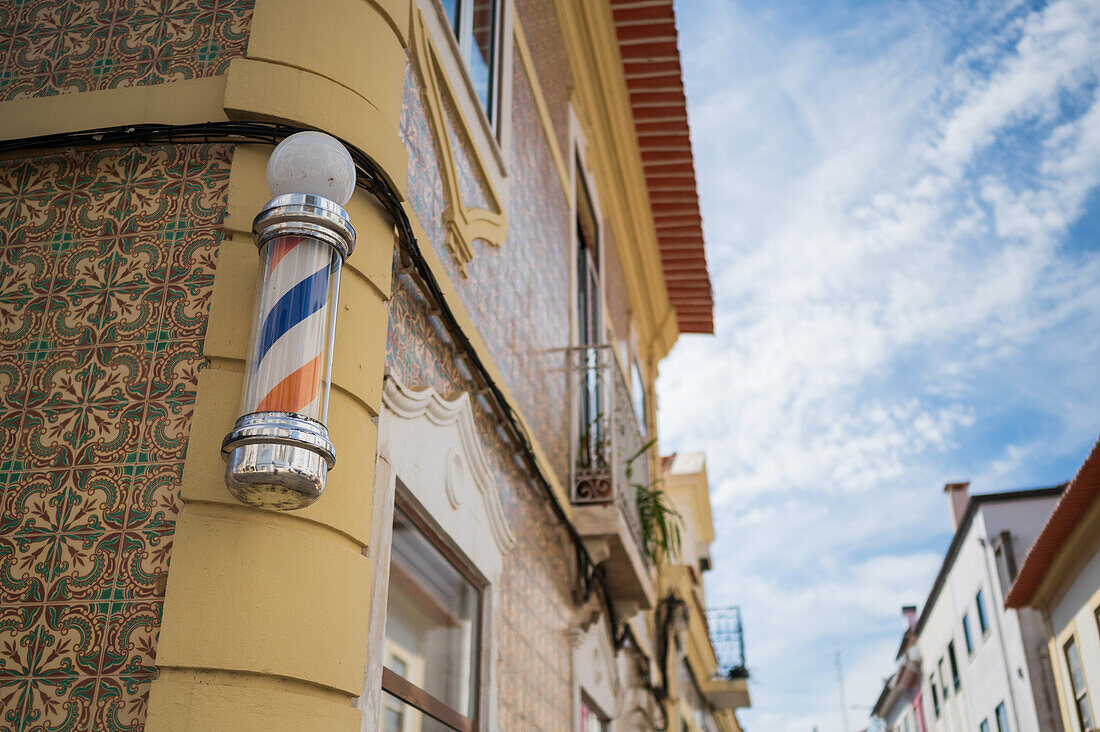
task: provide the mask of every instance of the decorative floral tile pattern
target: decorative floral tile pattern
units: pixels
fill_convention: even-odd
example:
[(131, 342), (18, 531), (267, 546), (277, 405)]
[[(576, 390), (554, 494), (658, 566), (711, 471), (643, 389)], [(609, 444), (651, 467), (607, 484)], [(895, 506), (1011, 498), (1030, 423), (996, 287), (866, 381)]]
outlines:
[(466, 133), (457, 122), (457, 113), (449, 100), (444, 100), (444, 117), (447, 128), (447, 133), (452, 151), (459, 184), (459, 192), (463, 203), (467, 208), (489, 210), (497, 213), (497, 208), (490, 203), (485, 179), (481, 170), (475, 162)]
[(254, 0), (25, 0), (5, 3), (0, 10), (0, 101), (192, 79), (222, 74), (231, 58), (245, 56)]
[[(445, 250), (442, 222), (444, 203), (435, 144), (425, 117), (414, 72), (407, 74), (401, 134), (409, 153), (408, 198), (430, 241), (444, 262), (508, 386), (563, 483), (568, 480), (568, 420), (564, 354), (557, 350), (569, 343), (570, 213), (519, 60), (514, 70), (513, 116), (515, 147), (510, 173), (509, 238), (500, 250), (480, 244), (464, 278), (457, 274)], [(558, 730), (571, 728), (572, 692), (569, 623), (574, 609), (570, 587), (574, 558), (570, 538), (548, 509), (547, 498), (516, 463), (517, 448), (505, 441), (486, 409), (476, 407), (477, 427), (518, 545), (508, 554), (495, 605), (494, 630), (500, 639), (500, 720), (502, 729)], [(415, 286), (395, 272), (390, 308), (387, 367), (411, 387), (432, 387), (447, 397), (474, 390), (470, 376)]]
[(134, 730), (143, 727), (148, 686), (155, 676), (155, 652), (162, 598), (179, 504), (178, 490), (198, 375), (228, 181), (230, 147), (215, 145), (75, 151), (0, 163), (0, 708), (0, 730)]
[(504, 247), (496, 248), (475, 240), (475, 258), (467, 263), (466, 277), (459, 273), (446, 249), (443, 221), (445, 205), (435, 143), (424, 112), (421, 89), (411, 64), (407, 72), (401, 132), (409, 157), (407, 194), (413, 209), (473, 317), (509, 387), (563, 484), (569, 482), (569, 458), (565, 355), (559, 350), (569, 344), (571, 242), (570, 213), (526, 77), (517, 57), (513, 70), (513, 152), (510, 169), (509, 235)]
[(570, 154), (568, 111), (569, 89), (573, 84), (566, 50), (553, 0), (516, 0), (516, 11), (527, 41), (560, 149), (566, 155)]

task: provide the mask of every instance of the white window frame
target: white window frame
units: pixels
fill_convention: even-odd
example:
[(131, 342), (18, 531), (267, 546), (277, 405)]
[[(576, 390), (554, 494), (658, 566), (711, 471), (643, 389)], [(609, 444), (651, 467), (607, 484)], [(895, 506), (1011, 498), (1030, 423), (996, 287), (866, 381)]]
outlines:
[(470, 397), (466, 392), (449, 401), (431, 389), (411, 390), (391, 374), (384, 381), (381, 413), (378, 419), (378, 457), (376, 463), (370, 546), (373, 574), (364, 687), (357, 706), (362, 710), (362, 732), (377, 729), (382, 707), (382, 668), (386, 646), (385, 629), (395, 500), (399, 481), (406, 502), (416, 505), (416, 514), (432, 525), (436, 540), (443, 541), (486, 581), (481, 588), (478, 680), (477, 729), (498, 730), (497, 633), (492, 624), (494, 591), (500, 585), (505, 556), (517, 542), (507, 521), (476, 427)]
[[(490, 170), (485, 170), (502, 196), (506, 196), (507, 166), (504, 151), (511, 146), (512, 71), (514, 52), (514, 0), (498, 0), (494, 32), (496, 38), (494, 68), (491, 79), (492, 95), (492, 120), (486, 113), (475, 90), (465, 59), (464, 51), (439, 0), (414, 0), (421, 12), (444, 71), (451, 81), (457, 98), (453, 100), (463, 117), (470, 122), (466, 131), (472, 145), (489, 154), (483, 156)], [(460, 3), (460, 13), (472, 13), (469, 3)]]

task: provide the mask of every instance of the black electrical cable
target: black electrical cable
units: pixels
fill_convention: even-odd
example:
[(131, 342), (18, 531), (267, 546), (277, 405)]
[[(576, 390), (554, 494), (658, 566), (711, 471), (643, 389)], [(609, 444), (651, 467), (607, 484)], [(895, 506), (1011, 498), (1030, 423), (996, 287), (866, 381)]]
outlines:
[[(349, 151), (357, 171), (357, 186), (372, 194), (392, 218), (402, 247), (402, 261), (412, 267), (419, 284), (438, 307), (435, 313), (443, 322), (448, 334), (491, 394), (496, 407), (503, 413), (505, 426), (519, 444), (530, 473), (543, 489), (558, 519), (566, 528), (581, 560), (581, 579), (585, 587), (585, 600), (590, 596), (592, 581), (597, 584), (608, 614), (614, 647), (619, 650), (629, 641), (648, 667), (650, 660), (642, 650), (629, 622), (622, 622), (622, 630), (615, 632), (619, 622), (602, 569), (593, 562), (578, 532), (565, 514), (549, 482), (538, 465), (531, 439), (517, 416), (450, 309), (439, 283), (421, 251), (410, 221), (397, 195), (380, 167), (363, 150), (338, 137)], [(0, 154), (74, 147), (155, 144), (261, 143), (274, 145), (290, 135), (308, 129), (299, 126), (261, 121), (223, 121), (182, 125), (162, 124), (141, 124), (117, 126), (0, 141)], [(646, 676), (646, 686), (656, 700), (667, 725), (667, 715), (656, 690)]]

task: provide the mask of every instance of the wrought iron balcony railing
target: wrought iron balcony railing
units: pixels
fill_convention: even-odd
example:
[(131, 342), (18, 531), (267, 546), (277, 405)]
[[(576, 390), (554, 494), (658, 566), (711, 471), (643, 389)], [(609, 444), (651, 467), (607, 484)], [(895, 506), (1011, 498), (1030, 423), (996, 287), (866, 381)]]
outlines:
[(715, 673), (716, 677), (730, 680), (748, 678), (749, 674), (745, 662), (745, 653), (744, 638), (740, 607), (732, 606), (723, 608), (712, 608), (705, 611), (712, 644), (718, 658), (718, 665)]
[(607, 345), (573, 347), (567, 350), (572, 395), (579, 428), (574, 448), (574, 479), (572, 489), (572, 501), (577, 504), (617, 503), (643, 558), (647, 563), (637, 502), (637, 486), (649, 485), (649, 466), (645, 451), (645, 438), (639, 424), (625, 375), (613, 346)]

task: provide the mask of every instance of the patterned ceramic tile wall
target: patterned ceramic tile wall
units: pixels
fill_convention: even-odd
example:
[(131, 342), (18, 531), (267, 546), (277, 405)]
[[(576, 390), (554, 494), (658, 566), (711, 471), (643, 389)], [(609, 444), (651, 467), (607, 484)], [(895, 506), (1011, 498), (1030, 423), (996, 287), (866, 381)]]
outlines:
[(228, 181), (230, 150), (225, 146), (162, 147), (74, 151), (0, 163), (0, 601), (0, 728), (7, 730), (131, 730), (143, 727), (148, 686), (155, 674), (155, 650), (178, 501), (178, 488), (189, 430)]
[(475, 162), (468, 137), (457, 120), (457, 113), (452, 104), (446, 103), (444, 109), (448, 136), (452, 151), (459, 184), (460, 197), (467, 208), (488, 210), (498, 212), (497, 208), (490, 202), (485, 179), (483, 173)]
[(445, 205), (435, 144), (425, 114), (419, 85), (411, 66), (407, 78), (400, 133), (409, 153), (408, 198), (429, 239), (447, 268), (506, 382), (563, 484), (569, 481), (568, 414), (566, 410), (566, 380), (562, 348), (569, 344), (571, 242), (569, 208), (519, 59), (514, 62), (512, 123), (515, 143), (510, 166), (509, 235), (503, 247), (497, 248), (476, 241), (474, 258), (467, 265), (466, 277), (460, 274), (445, 246), (443, 219)]
[(558, 142), (563, 153), (568, 155), (570, 150), (568, 118), (568, 101), (572, 79), (565, 47), (553, 0), (516, 0), (516, 11), (530, 49), (532, 57)]
[[(442, 220), (445, 205), (435, 145), (424, 112), (419, 83), (410, 69), (407, 79), (401, 134), (409, 153), (408, 198), (429, 239), (444, 262), (508, 386), (563, 482), (568, 480), (568, 419), (563, 355), (555, 350), (569, 343), (570, 212), (519, 60), (514, 67), (513, 118), (515, 148), (510, 165), (509, 237), (503, 248), (477, 245), (466, 277), (461, 277), (445, 249)], [(506, 730), (558, 730), (571, 728), (572, 690), (568, 629), (573, 610), (570, 584), (574, 558), (570, 540), (549, 508), (546, 497), (515, 464), (515, 449), (500, 438), (490, 417), (478, 411), (478, 428), (518, 544), (508, 556), (497, 596), (494, 631), (500, 639), (500, 724)], [(474, 388), (419, 294), (406, 279), (395, 275), (389, 327), (388, 368), (413, 387), (431, 386), (449, 398)]]
[(0, 101), (168, 82), (212, 76), (223, 73), (231, 58), (245, 55), (254, 0), (20, 0), (0, 3)]
[[(570, 539), (550, 510), (545, 496), (515, 463), (516, 450), (497, 433), (494, 421), (481, 406), (475, 406), (476, 425), (507, 519), (518, 541), (507, 557), (499, 587), (495, 588), (493, 631), (499, 640), (500, 726), (503, 730), (537, 730), (547, 732), (569, 729), (572, 704), (570, 625), (573, 609), (570, 584), (574, 557)], [(474, 389), (421, 296), (408, 280), (395, 274), (390, 308), (387, 368), (407, 385), (416, 388), (432, 387), (449, 399)]]

